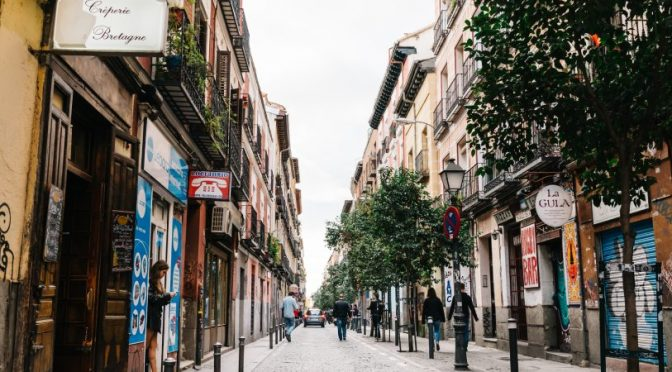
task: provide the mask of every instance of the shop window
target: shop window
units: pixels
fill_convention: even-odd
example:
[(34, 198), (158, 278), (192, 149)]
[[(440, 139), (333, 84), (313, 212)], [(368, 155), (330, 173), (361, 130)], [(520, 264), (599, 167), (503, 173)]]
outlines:
[(222, 257), (209, 251), (206, 258), (207, 269), (205, 274), (206, 290), (206, 296), (205, 300), (206, 304), (205, 322), (207, 327), (226, 325), (228, 309), (228, 287), (229, 273), (228, 258)]

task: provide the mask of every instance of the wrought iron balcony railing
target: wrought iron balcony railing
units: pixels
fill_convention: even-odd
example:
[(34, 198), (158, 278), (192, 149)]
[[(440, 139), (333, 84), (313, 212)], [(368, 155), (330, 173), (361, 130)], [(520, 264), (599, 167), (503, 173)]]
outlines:
[(245, 131), (251, 144), (254, 140), (255, 115), (253, 102), (250, 98), (247, 105), (246, 114), (244, 121), (244, 125)]
[(243, 9), (240, 9), (239, 25), (241, 26), (241, 35), (233, 37), (233, 45), (238, 64), (240, 68), (241, 72), (250, 72), (250, 63), (249, 61), (251, 57), (250, 50), (250, 44), (249, 42), (250, 36), (245, 15)]
[(424, 181), (429, 178), (429, 165), (428, 150), (424, 149), (419, 151), (415, 159), (415, 171), (419, 173)]
[(257, 225), (258, 221), (257, 213), (254, 207), (250, 203), (243, 206), (244, 211), (245, 219), (246, 226), (244, 235), (242, 239), (251, 242), (256, 242), (258, 227)]
[(447, 10), (443, 9), (440, 13), (434, 25), (434, 41), (432, 49), (435, 53), (440, 49), (446, 36), (448, 31), (447, 22)]
[[(471, 90), (471, 86), (473, 85), (477, 78), (482, 65), (482, 63), (472, 56), (471, 56), (463, 62), (463, 86), (465, 93), (465, 98)], [(475, 50), (482, 50), (482, 44), (479, 43), (475, 45)]]
[(257, 238), (259, 249), (263, 250), (262, 251), (267, 249), (267, 244), (266, 246), (267, 240), (266, 231), (265, 226), (263, 222), (259, 221), (258, 228), (258, 234)]
[(446, 92), (446, 105), (445, 109), (447, 121), (452, 121), (459, 110), (459, 108), (463, 103), (463, 74), (458, 73), (453, 80), (449, 86)]
[(236, 36), (240, 35), (241, 30), (240, 25), (240, 15), (241, 11), (239, 1), (237, 0), (220, 0), (220, 4), (223, 11), (226, 26), (228, 30), (231, 35)]

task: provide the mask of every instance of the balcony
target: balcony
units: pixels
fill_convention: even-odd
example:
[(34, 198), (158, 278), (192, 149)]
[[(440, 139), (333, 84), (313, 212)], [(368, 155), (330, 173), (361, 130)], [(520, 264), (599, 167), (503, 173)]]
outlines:
[(249, 99), (247, 105), (246, 114), (244, 120), (244, 128), (251, 145), (253, 143), (254, 137), (255, 118), (254, 105), (251, 99)]
[(559, 145), (550, 143), (549, 139), (544, 137), (539, 131), (536, 125), (532, 128), (531, 137), (527, 147), (532, 150), (532, 154), (529, 158), (519, 162), (514, 168), (514, 172), (513, 176), (516, 178), (524, 178), (528, 176), (530, 172), (542, 170), (559, 170), (559, 164), (561, 160), (561, 149)]
[(258, 246), (261, 251), (265, 251), (268, 249), (267, 244), (267, 239), (265, 226), (263, 222), (259, 221), (258, 226), (258, 234), (257, 236)]
[(240, 30), (240, 19), (241, 11), (240, 6), (238, 0), (220, 0), (219, 2), (222, 9), (227, 29), (232, 36), (238, 36), (241, 34)]
[(434, 119), (433, 123), (434, 127), (434, 136), (436, 140), (440, 139), (447, 132), (449, 128), (449, 124), (446, 119), (444, 108), (446, 105), (446, 97), (440, 99), (437, 105), (434, 110)]
[[(464, 98), (467, 99), (471, 96), (472, 87), (477, 81), (478, 77), (478, 73), (482, 66), (482, 62), (478, 61), (475, 57), (471, 56), (463, 62), (463, 80)], [(482, 44), (479, 43), (475, 45), (474, 49), (478, 50), (482, 50)]]
[(250, 36), (249, 31), (243, 9), (240, 9), (240, 14), (239, 23), (242, 28), (242, 34), (233, 37), (233, 42), (234, 52), (236, 56), (237, 61), (240, 68), (241, 72), (250, 72), (250, 64), (249, 59), (251, 58), (249, 36)]
[(429, 154), (427, 149), (423, 149), (416, 155), (415, 160), (415, 171), (419, 173), (421, 177), (421, 181), (424, 182), (429, 180), (430, 173), (429, 170)]
[(457, 116), (460, 109), (464, 103), (463, 95), (464, 91), (463, 86), (463, 74), (459, 73), (455, 77), (449, 86), (446, 92), (446, 99), (445, 101), (446, 105), (445, 109), (446, 115), (446, 120), (449, 122), (453, 122)]
[(170, 17), (168, 39), (167, 56), (158, 58), (153, 66), (154, 83), (165, 100), (180, 121), (189, 131), (199, 148), (210, 160), (223, 166), (225, 161), (226, 133), (228, 129), (228, 115), (224, 114), (226, 108), (224, 102), (216, 89), (210, 89), (209, 100), (206, 102), (206, 87), (216, 87), (216, 82), (207, 76), (207, 65), (198, 45), (194, 28), (189, 23), (184, 10), (172, 10)]
[[(257, 128), (257, 132), (256, 139), (254, 142), (253, 148), (253, 152), (259, 168), (262, 168), (262, 157), (261, 158), (262, 148), (262, 141), (261, 128)], [(262, 169), (262, 173), (263, 173), (263, 169)]]
[(241, 128), (239, 124), (232, 120), (229, 125), (228, 142), (228, 158), (227, 167), (232, 176), (233, 190), (241, 185), (242, 171), (242, 147), (240, 135)]
[(247, 157), (244, 152), (241, 152), (241, 163), (240, 178), (238, 183), (234, 185), (233, 193), (237, 200), (241, 202), (245, 202), (249, 201), (249, 161)]
[(245, 218), (245, 230), (243, 235), (242, 244), (246, 247), (250, 249), (257, 249), (258, 245), (257, 235), (258, 227), (257, 225), (258, 221), (257, 212), (251, 204), (247, 204), (243, 206), (243, 210)]
[(446, 37), (458, 16), (460, 11), (466, 0), (456, 0), (449, 9), (442, 9), (434, 26), (434, 42), (431, 50), (437, 55)]
[(281, 262), (282, 264), (282, 268), (284, 272), (285, 277), (287, 277), (287, 279), (292, 272), (291, 267), (289, 260), (283, 249)]
[(500, 198), (516, 191), (520, 183), (513, 175), (513, 167), (507, 170), (500, 170), (493, 166), (483, 177), (483, 190), (485, 198)]
[(490, 199), (486, 197), (483, 188), (484, 178), (477, 174), (479, 168), (484, 164), (478, 163), (472, 167), (466, 172), (461, 192), (463, 198), (462, 205), (463, 212), (475, 213), (477, 214), (489, 206)]

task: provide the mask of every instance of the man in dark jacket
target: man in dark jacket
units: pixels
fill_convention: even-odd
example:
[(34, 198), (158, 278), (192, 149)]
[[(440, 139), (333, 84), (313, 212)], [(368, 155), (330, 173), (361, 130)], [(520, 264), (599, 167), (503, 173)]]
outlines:
[(422, 323), (425, 324), (428, 317), (432, 317), (433, 322), (432, 326), (428, 324), (429, 332), (434, 332), (434, 337), (436, 350), (440, 350), (439, 342), (441, 338), (441, 333), (440, 332), (442, 323), (445, 322), (445, 315), (442, 301), (437, 296), (435, 289), (430, 287), (428, 291), (428, 296), (423, 302)]
[[(465, 347), (468, 347), (468, 342), (470, 338), (470, 324), (471, 322), (470, 315), (473, 315), (475, 321), (479, 320), (474, 307), (471, 297), (465, 292), (465, 288), (463, 283), (457, 283), (460, 290), (462, 305), (462, 311), (465, 317), (465, 330), (464, 334), (465, 340)], [(456, 304), (456, 297), (453, 297), (451, 305), (448, 316), (448, 320), (451, 320)]]
[(381, 318), (384, 312), (385, 308), (384, 303), (380, 301), (376, 292), (374, 292), (373, 297), (369, 305), (368, 310), (370, 310), (372, 324), (370, 336), (375, 336), (376, 340), (380, 338), (380, 326)]
[(333, 310), (334, 317), (336, 318), (336, 322), (338, 333), (339, 340), (344, 341), (346, 340), (346, 325), (350, 316), (350, 305), (344, 299), (344, 293), (339, 294), (339, 299), (335, 302)]

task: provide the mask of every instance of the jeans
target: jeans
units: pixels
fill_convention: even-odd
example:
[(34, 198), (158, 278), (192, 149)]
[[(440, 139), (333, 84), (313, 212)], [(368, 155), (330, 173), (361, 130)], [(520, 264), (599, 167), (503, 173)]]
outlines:
[(442, 322), (440, 321), (434, 321), (433, 325), (433, 328), (428, 326), (430, 332), (433, 331), (434, 335), (434, 339), (435, 343), (438, 343), (440, 340), (441, 331), (440, 333)]
[(284, 318), (285, 328), (285, 333), (286, 335), (290, 335), (295, 326), (295, 319), (293, 318)]
[(336, 323), (338, 330), (338, 334), (339, 340), (345, 340), (346, 338), (346, 334), (347, 328), (346, 323), (347, 325), (347, 319), (345, 318), (338, 318), (336, 319)]
[(380, 338), (380, 317), (372, 317), (372, 323), (373, 323), (371, 331), (373, 335), (374, 333), (375, 338)]

